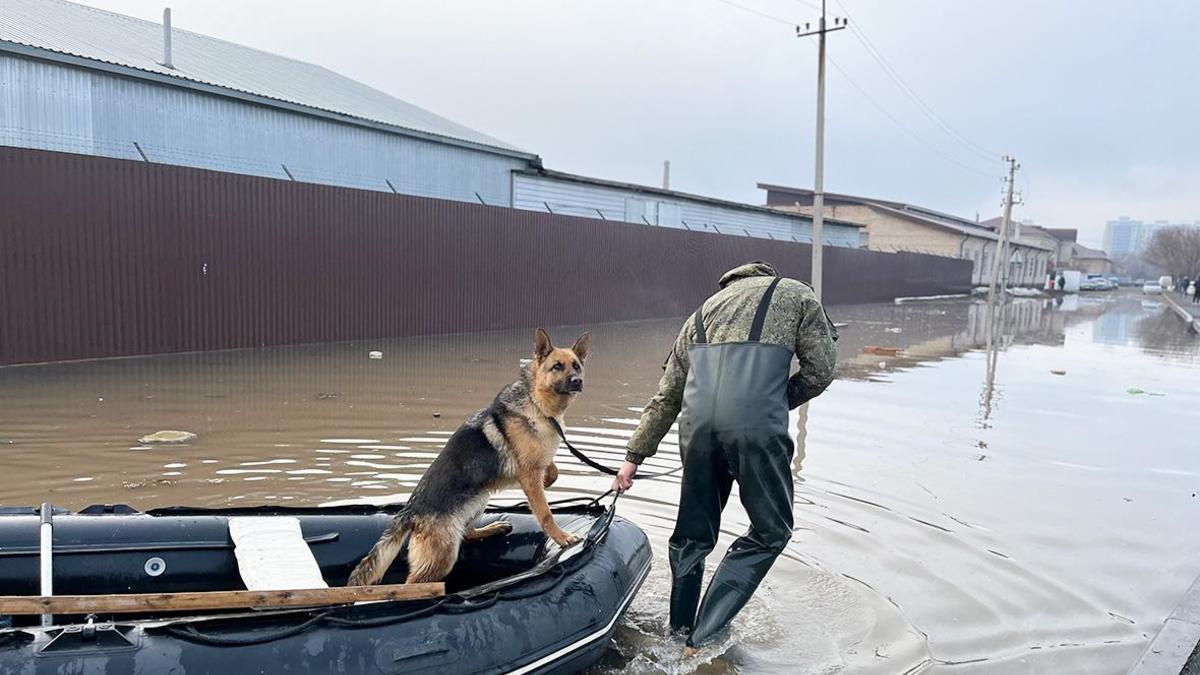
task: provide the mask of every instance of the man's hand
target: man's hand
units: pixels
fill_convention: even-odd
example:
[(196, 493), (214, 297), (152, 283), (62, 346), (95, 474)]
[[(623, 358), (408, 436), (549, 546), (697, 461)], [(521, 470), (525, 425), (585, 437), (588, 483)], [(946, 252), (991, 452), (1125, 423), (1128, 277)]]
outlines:
[(638, 469), (638, 465), (632, 462), (625, 461), (614, 480), (613, 488), (619, 492), (624, 492), (628, 490), (632, 487), (634, 477)]

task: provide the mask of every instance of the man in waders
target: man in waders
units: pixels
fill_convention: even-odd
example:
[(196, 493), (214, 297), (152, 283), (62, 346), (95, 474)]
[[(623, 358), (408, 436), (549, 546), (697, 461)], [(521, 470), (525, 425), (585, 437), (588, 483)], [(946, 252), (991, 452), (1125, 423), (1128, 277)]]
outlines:
[[(780, 278), (773, 266), (758, 262), (737, 267), (720, 278), (720, 287), (684, 325), (667, 360), (657, 394), (651, 399), (629, 444), (626, 459), (613, 485), (618, 490), (628, 490), (641, 462), (652, 455), (675, 420), (680, 416), (680, 445), (684, 468), (677, 522), (669, 543), (669, 560), (673, 578), (670, 608), (671, 631), (687, 634), (688, 653), (715, 636), (739, 613), (791, 538), (793, 525), (793, 481), (791, 463), (794, 450), (788, 422), (788, 411), (818, 395), (832, 382), (836, 357), (836, 331), (810, 287), (796, 280)], [(716, 546), (721, 514), (735, 480), (751, 524), (749, 531), (732, 544), (700, 601), (705, 556)], [(799, 360), (799, 371), (788, 378), (793, 355)]]

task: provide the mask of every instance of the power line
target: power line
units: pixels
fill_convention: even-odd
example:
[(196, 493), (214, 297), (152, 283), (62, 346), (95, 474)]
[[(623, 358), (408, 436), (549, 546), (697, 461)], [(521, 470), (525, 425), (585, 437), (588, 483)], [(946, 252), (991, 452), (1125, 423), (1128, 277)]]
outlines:
[(775, 16), (768, 14), (742, 4), (729, 0), (718, 0), (716, 1), (729, 6), (758, 16), (765, 19), (791, 26), (796, 26), (797, 23)]
[[(931, 143), (910, 129), (873, 97), (860, 85), (834, 60), (830, 56), (829, 61), (849, 83), (881, 113), (905, 133), (934, 154), (946, 161), (972, 173), (989, 178), (995, 179), (999, 177), (996, 173), (983, 171), (959, 161), (941, 151)], [(798, 26), (802, 22), (796, 22), (763, 12), (731, 0), (715, 0), (723, 4), (774, 22), (791, 26)], [(801, 4), (819, 9), (819, 7), (803, 0), (793, 0)]]
[[(850, 26), (855, 36), (866, 49), (868, 53), (880, 66), (888, 76), (912, 102), (950, 136), (969, 150), (989, 160), (995, 161), (999, 153), (995, 153), (972, 141), (957, 131), (930, 107), (904, 79), (869, 38), (863, 29), (855, 19)], [(835, 0), (847, 16), (851, 18), (847, 8), (841, 0)], [(800, 0), (794, 0), (803, 4), (809, 4)]]
[(943, 159), (963, 169), (979, 175), (994, 179), (999, 177), (997, 174), (979, 170), (955, 159), (941, 151), (906, 126), (886, 109), (860, 85), (834, 60), (830, 58), (830, 62), (848, 82), (882, 114), (890, 120), (899, 128), (931, 152)]

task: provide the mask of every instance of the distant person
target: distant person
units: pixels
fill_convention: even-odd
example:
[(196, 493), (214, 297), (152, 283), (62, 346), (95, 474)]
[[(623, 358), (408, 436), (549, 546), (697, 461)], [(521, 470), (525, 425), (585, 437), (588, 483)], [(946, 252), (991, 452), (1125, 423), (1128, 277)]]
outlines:
[[(719, 288), (684, 324), (667, 359), (657, 393), (649, 402), (628, 445), (627, 457), (614, 483), (615, 490), (628, 490), (641, 462), (654, 454), (676, 417), (680, 417), (679, 439), (684, 469), (677, 519), (668, 552), (672, 578), (669, 620), (671, 631), (687, 635), (686, 656), (721, 632), (744, 606), (792, 537), (794, 485), (791, 467), (794, 451), (788, 412), (823, 392), (834, 377), (837, 332), (810, 286), (796, 280), (781, 278), (773, 266), (757, 261), (734, 269), (721, 276)], [(700, 600), (705, 560), (716, 544), (722, 511), (735, 481), (750, 522), (749, 532), (733, 542)], [(797, 373), (788, 378), (793, 356), (800, 363)]]
[(1057, 289), (1060, 291), (1064, 290), (1065, 286), (1065, 275), (1060, 273), (1057, 279)]
[(1200, 304), (1200, 289), (1198, 289), (1195, 281), (1192, 281), (1189, 285), (1187, 293), (1191, 298), (1193, 304)]
[(1188, 290), (1189, 286), (1189, 280), (1187, 276), (1181, 276), (1178, 285), (1177, 289), (1181, 295), (1190, 295)]

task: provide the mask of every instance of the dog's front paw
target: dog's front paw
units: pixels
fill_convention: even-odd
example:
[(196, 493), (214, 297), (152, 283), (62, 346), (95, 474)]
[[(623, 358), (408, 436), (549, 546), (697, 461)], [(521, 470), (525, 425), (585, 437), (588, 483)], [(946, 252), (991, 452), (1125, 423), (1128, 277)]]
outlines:
[(580, 537), (574, 534), (561, 530), (550, 534), (551, 538), (562, 548), (567, 548), (582, 541)]

